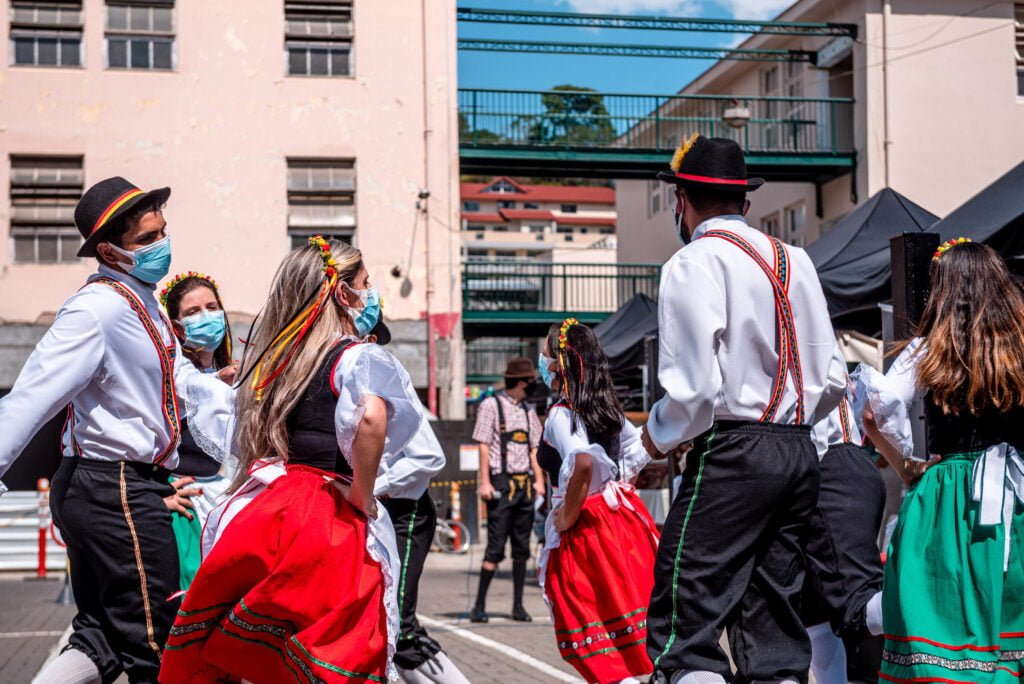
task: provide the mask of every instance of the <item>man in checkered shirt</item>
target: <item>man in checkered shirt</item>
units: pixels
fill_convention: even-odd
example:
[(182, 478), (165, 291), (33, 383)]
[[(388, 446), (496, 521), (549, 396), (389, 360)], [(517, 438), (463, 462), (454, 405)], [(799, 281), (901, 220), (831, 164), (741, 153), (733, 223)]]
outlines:
[(533, 523), (535, 498), (544, 494), (543, 476), (536, 459), (542, 428), (535, 410), (524, 401), (535, 387), (537, 371), (529, 358), (514, 358), (509, 361), (504, 374), (505, 390), (482, 401), (478, 409), (473, 439), (479, 443), (480, 455), (479, 494), (487, 504), (488, 540), (480, 575), (478, 594), (469, 618), (474, 622), (487, 622), (486, 595), (498, 565), (504, 558), (506, 540), (511, 540), (511, 554), (513, 565), (514, 598), (512, 616), (516, 621), (532, 621), (522, 604), (527, 559), (530, 555), (530, 539)]

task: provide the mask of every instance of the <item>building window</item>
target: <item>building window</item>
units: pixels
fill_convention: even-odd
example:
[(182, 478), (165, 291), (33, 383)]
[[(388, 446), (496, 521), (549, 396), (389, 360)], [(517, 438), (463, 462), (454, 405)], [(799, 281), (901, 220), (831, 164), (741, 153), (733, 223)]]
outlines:
[(126, 2), (118, 0), (108, 0), (106, 6), (106, 51), (107, 67), (115, 69), (172, 70), (175, 64), (175, 38), (173, 16), (174, 0), (133, 0)]
[(356, 226), (355, 185), (354, 159), (289, 159), (287, 183), (288, 213), (288, 231), (293, 249), (307, 244), (308, 236), (318, 234), (352, 243), (354, 238)]
[(614, 227), (610, 226), (604, 226), (599, 228), (599, 233), (605, 235), (611, 235), (615, 233)]
[(13, 245), (13, 263), (74, 263), (79, 260), (76, 255), (82, 241), (73, 221), (74, 210), (83, 190), (82, 157), (40, 157), (12, 156), (10, 182), (11, 214), (11, 237)]
[(539, 208), (539, 204), (535, 203), (528, 202), (524, 203), (524, 209), (531, 210), (538, 210)]
[(662, 194), (661, 181), (648, 181), (649, 196), (648, 213), (648, 218), (652, 218), (661, 212)]
[(487, 228), (483, 225), (477, 224), (467, 224), (467, 231), (471, 231), (482, 232)]
[(82, 49), (83, 27), (81, 15), (81, 1), (55, 0), (48, 2), (33, 2), (14, 0), (10, 8), (10, 45), (13, 65), (25, 66), (77, 67), (82, 65)]
[(529, 231), (533, 233), (543, 234), (545, 232), (546, 226), (544, 225), (529, 225)]
[(483, 192), (494, 193), (519, 193), (520, 191), (511, 183), (507, 180), (501, 179), (488, 186)]
[(563, 213), (577, 213), (577, 204), (562, 204), (559, 210)]
[(763, 233), (770, 236), (779, 237), (779, 216), (777, 212), (761, 218), (761, 229)]
[(468, 212), (480, 212), (480, 204), (477, 202), (463, 202), (463, 211)]
[(797, 240), (801, 244), (803, 243), (806, 215), (805, 205), (801, 203), (785, 208), (784, 212), (786, 231), (785, 240), (791, 244), (797, 244)]
[(352, 47), (353, 39), (352, 0), (285, 0), (285, 47), (287, 59), (287, 71), (288, 75), (313, 76), (352, 76)]
[(498, 200), (497, 205), (498, 209), (516, 209), (516, 202), (512, 201)]
[(1019, 96), (1024, 97), (1024, 2), (1015, 2), (1014, 7), (1015, 51), (1017, 94)]
[(468, 261), (478, 261), (487, 260), (489, 257), (489, 251), (486, 249), (471, 248), (466, 250), (465, 256)]

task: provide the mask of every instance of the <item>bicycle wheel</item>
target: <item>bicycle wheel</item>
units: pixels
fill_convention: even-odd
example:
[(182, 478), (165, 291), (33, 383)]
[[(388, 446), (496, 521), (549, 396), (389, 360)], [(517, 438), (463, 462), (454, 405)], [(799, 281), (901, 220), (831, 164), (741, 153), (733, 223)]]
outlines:
[(468, 528), (462, 522), (451, 520), (439, 521), (435, 533), (435, 544), (445, 553), (454, 553), (461, 554), (467, 552), (470, 544), (470, 536)]

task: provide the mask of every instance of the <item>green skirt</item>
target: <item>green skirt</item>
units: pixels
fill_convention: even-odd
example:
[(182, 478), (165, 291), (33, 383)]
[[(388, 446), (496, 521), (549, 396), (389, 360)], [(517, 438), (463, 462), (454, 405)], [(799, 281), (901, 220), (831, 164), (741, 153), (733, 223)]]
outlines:
[(176, 512), (171, 512), (172, 526), (178, 551), (180, 580), (178, 585), (181, 591), (187, 590), (199, 568), (201, 557), (201, 527), (197, 516), (193, 513), (192, 520)]
[(1005, 525), (977, 525), (978, 506), (971, 498), (971, 468), (979, 452), (951, 455), (929, 469), (905, 497), (887, 555), (882, 603), (885, 640), (880, 680), (892, 682), (940, 682), (945, 684), (1024, 683), (1024, 506), (1016, 503), (1010, 530), (1009, 567), (1004, 573)]

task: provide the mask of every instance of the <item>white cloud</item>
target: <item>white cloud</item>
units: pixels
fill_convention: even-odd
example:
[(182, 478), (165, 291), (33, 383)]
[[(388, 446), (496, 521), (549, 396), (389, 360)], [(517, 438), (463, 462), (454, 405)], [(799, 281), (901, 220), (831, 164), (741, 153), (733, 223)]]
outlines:
[(574, 11), (584, 13), (627, 14), (647, 14), (663, 16), (699, 16), (697, 0), (560, 0), (561, 4), (567, 5)]
[(715, 0), (716, 3), (731, 14), (733, 18), (744, 20), (763, 20), (772, 19), (789, 6), (793, 4), (795, 0)]

